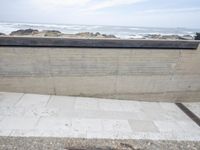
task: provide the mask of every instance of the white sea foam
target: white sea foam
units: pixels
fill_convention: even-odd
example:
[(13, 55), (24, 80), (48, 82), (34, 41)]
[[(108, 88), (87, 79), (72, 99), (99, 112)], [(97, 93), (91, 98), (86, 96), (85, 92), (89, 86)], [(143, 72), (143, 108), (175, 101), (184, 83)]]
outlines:
[(152, 34), (169, 35), (192, 35), (192, 37), (195, 33), (200, 31), (200, 30), (196, 29), (176, 28), (160, 28), (140, 27), (132, 27), (116, 26), (112, 26), (92, 25), (78, 25), (68, 24), (64, 25), (54, 24), (42, 24), (24, 23), (0, 23), (0, 32), (8, 34), (15, 30), (33, 28), (31, 29), (46, 30), (58, 30), (64, 33), (69, 33), (69, 34), (81, 32), (99, 32), (105, 34), (113, 34), (121, 38), (141, 38), (146, 35)]

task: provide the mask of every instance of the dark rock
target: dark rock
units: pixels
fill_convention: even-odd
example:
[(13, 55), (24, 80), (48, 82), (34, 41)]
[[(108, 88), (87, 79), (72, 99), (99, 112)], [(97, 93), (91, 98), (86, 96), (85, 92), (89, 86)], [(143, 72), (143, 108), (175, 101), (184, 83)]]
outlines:
[(95, 38), (116, 38), (116, 36), (111, 34), (110, 35), (104, 34), (102, 34), (98, 32), (94, 33), (90, 32), (81, 32), (74, 35), (82, 37)]
[(186, 40), (194, 40), (194, 37), (190, 35), (182, 35), (184, 36), (180, 36), (179, 39)]
[(24, 30), (20, 30), (14, 31), (10, 33), (11, 36), (14, 35), (20, 36), (25, 35), (32, 35), (37, 34), (40, 32), (38, 30), (30, 29), (26, 29)]
[(55, 30), (45, 30), (41, 32), (44, 32), (44, 36), (48, 36), (57, 37), (62, 35), (63, 34), (59, 31)]
[(90, 32), (82, 32), (75, 34), (75, 35), (83, 37), (95, 37), (95, 34)]
[(0, 36), (5, 36), (6, 34), (0, 32)]
[(105, 38), (116, 38), (116, 36), (111, 34), (107, 35), (105, 33)]
[(145, 37), (143, 38), (148, 39), (158, 39), (173, 40), (193, 40), (193, 36), (189, 35), (182, 35), (184, 36), (176, 35), (167, 35), (153, 34), (148, 34), (143, 36)]
[(175, 40), (181, 39), (179, 35), (162, 35), (160, 39), (164, 39)]
[(161, 35), (159, 34), (148, 34), (143, 36), (145, 37), (143, 38), (148, 39), (161, 39)]
[(200, 40), (200, 33), (196, 33), (195, 40)]
[(97, 33), (96, 31), (95, 36), (100, 36), (101, 35), (98, 31)]

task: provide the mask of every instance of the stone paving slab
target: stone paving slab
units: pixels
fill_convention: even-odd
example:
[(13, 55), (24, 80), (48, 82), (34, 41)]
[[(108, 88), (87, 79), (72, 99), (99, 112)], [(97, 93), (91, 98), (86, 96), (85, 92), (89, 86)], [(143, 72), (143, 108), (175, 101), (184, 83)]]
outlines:
[(3, 107), (8, 106), (12, 106), (16, 104), (20, 99), (23, 95), (23, 93), (12, 93), (0, 92), (0, 107), (3, 106)]
[[(7, 136), (42, 137), (55, 137), (78, 138), (84, 138), (91, 139), (95, 138), (102, 139), (142, 139), (155, 140), (200, 141), (200, 127), (194, 122), (173, 103), (147, 102), (103, 99), (61, 96), (40, 95), (17, 93), (10, 93), (0, 92), (0, 136)], [(195, 108), (194, 111), (198, 112), (200, 108), (198, 107), (194, 107), (194, 102), (191, 108)]]
[(67, 110), (71, 111), (74, 110), (75, 104), (75, 99), (76, 99), (75, 97), (59, 96), (51, 96), (48, 102), (47, 107), (47, 108), (51, 108), (55, 109), (55, 108)]
[(29, 94), (25, 94), (21, 99), (16, 105), (16, 106), (27, 107), (41, 107), (46, 105), (50, 97), (49, 95), (43, 95)]

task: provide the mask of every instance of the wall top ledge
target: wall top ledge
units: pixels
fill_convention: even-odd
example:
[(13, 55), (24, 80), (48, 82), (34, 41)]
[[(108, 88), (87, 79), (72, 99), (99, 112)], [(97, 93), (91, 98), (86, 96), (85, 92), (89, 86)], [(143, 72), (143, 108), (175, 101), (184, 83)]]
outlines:
[(59, 38), (29, 37), (0, 37), (0, 46), (17, 47), (64, 47), (85, 48), (136, 48), (141, 49), (145, 48), (152, 49), (188, 49), (193, 50), (197, 49), (200, 42), (200, 41), (188, 40), (140, 40), (136, 40), (109, 39), (85, 39), (65, 38)]

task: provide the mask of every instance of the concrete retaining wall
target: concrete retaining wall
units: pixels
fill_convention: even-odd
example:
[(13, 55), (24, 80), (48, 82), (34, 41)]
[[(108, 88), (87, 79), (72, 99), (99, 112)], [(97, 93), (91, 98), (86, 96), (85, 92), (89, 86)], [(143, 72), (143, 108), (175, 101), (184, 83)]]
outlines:
[(200, 101), (200, 47), (196, 50), (183, 50), (144, 49), (130, 49), (82, 48), (58, 48), (50, 47), (46, 48), (32, 47), (0, 47), (0, 91), (33, 93), (46, 94), (63, 95), (80, 96), (134, 100), (157, 101)]

